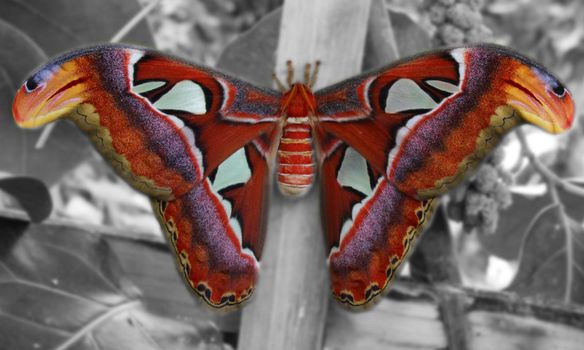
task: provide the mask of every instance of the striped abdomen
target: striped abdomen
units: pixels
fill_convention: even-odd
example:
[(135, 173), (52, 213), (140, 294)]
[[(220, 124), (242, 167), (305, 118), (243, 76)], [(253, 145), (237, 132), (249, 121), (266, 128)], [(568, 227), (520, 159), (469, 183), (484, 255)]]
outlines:
[(277, 177), (280, 190), (283, 194), (293, 196), (300, 196), (306, 193), (310, 188), (312, 184), (314, 176), (314, 161), (313, 156), (312, 133), (311, 127), (307, 122), (303, 120), (299, 123), (292, 123), (289, 118), (287, 123), (283, 129), (278, 150), (278, 168)]

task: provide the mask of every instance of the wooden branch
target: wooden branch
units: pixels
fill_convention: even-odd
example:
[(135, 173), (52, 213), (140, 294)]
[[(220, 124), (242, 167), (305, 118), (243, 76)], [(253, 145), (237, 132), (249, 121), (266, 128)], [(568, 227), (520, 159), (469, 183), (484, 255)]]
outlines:
[[(283, 198), (278, 193), (272, 196), (271, 209), (259, 283), (252, 303), (245, 308), (243, 312), (238, 346), (239, 350), (284, 349), (321, 349), (329, 296), (328, 274), (326, 270), (324, 242), (318, 200), (318, 188), (313, 188), (310, 194), (301, 200)], [(318, 60), (322, 62), (316, 87), (325, 86), (360, 72), (365, 42), (370, 1), (336, 0), (288, 0), (284, 5), (276, 62), (276, 73), (281, 77), (285, 77), (287, 60), (292, 60), (297, 72), (296, 79), (301, 81), (304, 65)]]

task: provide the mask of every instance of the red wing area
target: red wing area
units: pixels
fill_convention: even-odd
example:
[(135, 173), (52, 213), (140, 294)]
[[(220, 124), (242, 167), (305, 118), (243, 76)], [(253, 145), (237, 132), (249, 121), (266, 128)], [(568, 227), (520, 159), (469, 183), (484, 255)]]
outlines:
[[(424, 199), (433, 198), (445, 193), (463, 180), (464, 176), (473, 170), (509, 129), (527, 120), (551, 132), (558, 132), (566, 129), (571, 123), (573, 114), (573, 103), (569, 94), (557, 80), (538, 65), (503, 47), (479, 45), (435, 52), (403, 61), (373, 73), (349, 80), (315, 93), (317, 101), (317, 122), (323, 132), (332, 134), (360, 153), (374, 168), (383, 173), (400, 191), (416, 198)], [(551, 92), (555, 88), (558, 94)]]
[(340, 301), (352, 306), (364, 305), (386, 288), (430, 213), (434, 199), (458, 184), (470, 170), (474, 169), (510, 128), (527, 121), (554, 133), (564, 130), (572, 123), (573, 101), (565, 88), (540, 66), (504, 48), (478, 45), (436, 52), (415, 57), (398, 63), (374, 73), (351, 79), (315, 93), (317, 102), (316, 125), (323, 177), (323, 207), (326, 235), (330, 250), (329, 261), (333, 292)]
[(341, 184), (337, 181), (337, 175), (339, 168), (347, 147), (344, 143), (336, 148), (333, 152), (322, 164), (320, 172), (321, 184), (321, 206), (323, 221), (324, 232), (328, 251), (339, 244), (340, 234), (343, 224), (346, 220), (351, 218), (352, 207), (365, 199), (365, 194), (348, 188), (343, 188)]
[(250, 249), (259, 261), (261, 258), (265, 236), (269, 191), (269, 186), (272, 176), (268, 162), (267, 156), (269, 148), (262, 144), (259, 138), (245, 147), (246, 156), (249, 163), (251, 175), (249, 179), (245, 184), (228, 186), (219, 191), (223, 198), (232, 204), (232, 217), (237, 219), (242, 229), (242, 246)]
[(396, 270), (404, 260), (416, 237), (428, 221), (432, 211), (432, 200), (425, 201), (415, 200), (401, 192), (380, 173), (375, 171), (356, 151), (341, 143), (332, 150), (322, 165), (322, 205), (325, 233), (329, 250), (328, 263), (330, 271), (332, 293), (342, 303), (351, 307), (359, 307), (367, 305), (383, 292), (396, 274)]
[[(451, 94), (428, 84), (427, 80), (439, 80), (449, 84), (457, 84), (459, 77), (458, 66), (455, 60), (444, 53), (440, 53), (419, 57), (399, 63), (372, 73), (348, 80), (316, 92), (317, 104), (317, 115), (319, 124), (326, 132), (334, 134), (360, 153), (370, 162), (372, 166), (382, 172), (387, 168), (388, 154), (396, 145), (397, 132), (414, 116), (429, 109), (428, 104), (437, 103)], [(430, 95), (431, 102), (427, 101), (417, 106), (415, 101), (410, 105), (404, 105), (404, 110), (386, 108), (387, 101), (390, 90), (394, 84), (403, 79), (419, 85)], [(416, 99), (416, 96), (406, 91), (404, 98)]]
[(176, 250), (178, 260), (191, 287), (210, 305), (217, 308), (233, 306), (245, 301), (252, 293), (264, 239), (270, 151), (276, 135), (279, 115), (279, 93), (263, 90), (205, 68), (193, 66), (151, 51), (119, 46), (102, 46), (71, 53), (47, 64), (24, 84), (14, 102), (15, 119), (24, 127), (36, 127), (62, 117), (72, 119), (89, 137), (118, 173), (136, 189), (152, 197), (162, 225)]
[[(263, 146), (260, 140), (255, 140), (236, 153), (219, 166), (216, 172), (181, 197), (169, 202), (155, 201), (153, 205), (161, 223), (175, 249), (178, 262), (186, 280), (193, 290), (209, 305), (214, 308), (228, 308), (237, 306), (246, 301), (253, 293), (265, 235), (265, 221), (267, 209), (267, 191), (269, 187), (269, 169)], [(232, 171), (238, 167), (239, 174), (248, 174), (242, 177), (233, 177)]]
[(412, 199), (400, 192), (386, 180), (382, 180), (366, 204), (357, 214), (351, 226), (342, 239), (339, 247), (331, 250), (328, 260), (331, 277), (331, 284), (332, 292), (339, 301), (350, 306), (365, 306), (383, 292), (394, 277), (398, 268), (404, 261), (417, 236), (421, 232), (428, 221), (433, 209), (432, 204), (434, 200), (422, 201)]
[(34, 74), (19, 91), (14, 102), (15, 119), (22, 127), (37, 127), (61, 117), (71, 119), (88, 135), (102, 155), (109, 161), (116, 171), (136, 189), (152, 197), (166, 201), (181, 196), (215, 170), (226, 158), (258, 136), (271, 133), (277, 124), (280, 94), (261, 89), (205, 68), (193, 66), (151, 51), (120, 46), (101, 46), (74, 52), (51, 62)]
[[(261, 89), (244, 82), (210, 70), (197, 67), (153, 53), (147, 53), (134, 64), (133, 87), (138, 88), (152, 88), (140, 94), (145, 97), (160, 111), (177, 117), (187, 125), (194, 134), (195, 144), (202, 156), (206, 175), (210, 174), (226, 158), (258, 135), (270, 133), (279, 117), (280, 94), (270, 90)], [(184, 101), (190, 99), (190, 103)]]

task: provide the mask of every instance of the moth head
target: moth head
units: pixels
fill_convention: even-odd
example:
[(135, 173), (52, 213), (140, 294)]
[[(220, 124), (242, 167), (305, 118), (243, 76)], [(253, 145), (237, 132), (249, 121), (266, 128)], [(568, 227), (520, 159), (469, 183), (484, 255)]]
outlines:
[(13, 104), (12, 110), (15, 121), (20, 127), (29, 128), (36, 128), (68, 115), (84, 102), (86, 93), (89, 88), (88, 84), (91, 80), (78, 60), (70, 60), (60, 63), (49, 63), (37, 71), (24, 82), (17, 92)]
[(516, 59), (509, 63), (511, 70), (510, 79), (504, 85), (504, 89), (507, 95), (508, 103), (526, 121), (552, 133), (558, 133), (564, 131), (570, 127), (574, 118), (574, 102), (570, 93), (559, 81), (556, 77), (538, 65), (522, 59)]

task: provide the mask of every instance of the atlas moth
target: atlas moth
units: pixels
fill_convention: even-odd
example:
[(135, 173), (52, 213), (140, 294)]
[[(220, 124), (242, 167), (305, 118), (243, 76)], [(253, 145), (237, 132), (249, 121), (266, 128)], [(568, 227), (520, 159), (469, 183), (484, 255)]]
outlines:
[(122, 178), (139, 191), (151, 197), (156, 214), (176, 254), (179, 267), (191, 289), (213, 308), (232, 308), (249, 299), (255, 287), (266, 229), (267, 200), (273, 168), (282, 193), (298, 197), (307, 192), (318, 174), (322, 196), (322, 214), (332, 292), (339, 302), (352, 307), (366, 306), (384, 292), (428, 220), (439, 197), (461, 181), (512, 127), (528, 122), (555, 134), (571, 127), (575, 106), (570, 94), (555, 77), (538, 64), (504, 47), (488, 45), (474, 45), (424, 53), (313, 92), (314, 75), (307, 74), (304, 82), (293, 83), (289, 75), (286, 92), (261, 88), (211, 69), (190, 64), (148, 49), (120, 46), (98, 46), (69, 53), (46, 64), (23, 83), (14, 100), (13, 116), (20, 127), (35, 128), (60, 118), (67, 118), (79, 126)]

